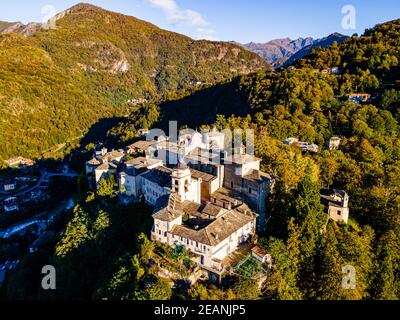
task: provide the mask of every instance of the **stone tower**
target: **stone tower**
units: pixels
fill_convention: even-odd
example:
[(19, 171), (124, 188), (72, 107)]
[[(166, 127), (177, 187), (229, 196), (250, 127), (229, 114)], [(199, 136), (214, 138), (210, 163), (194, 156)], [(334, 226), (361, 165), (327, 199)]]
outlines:
[(182, 202), (186, 200), (186, 195), (189, 191), (190, 186), (192, 182), (190, 169), (184, 164), (183, 163), (179, 163), (177, 169), (174, 170), (172, 174), (172, 191), (178, 194), (178, 195)]

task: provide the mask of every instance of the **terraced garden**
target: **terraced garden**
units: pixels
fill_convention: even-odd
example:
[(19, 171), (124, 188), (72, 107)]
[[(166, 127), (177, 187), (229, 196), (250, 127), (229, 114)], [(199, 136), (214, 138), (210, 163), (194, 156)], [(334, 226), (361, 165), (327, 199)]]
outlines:
[(249, 257), (238, 264), (234, 269), (235, 272), (245, 277), (252, 278), (258, 274), (262, 271), (261, 263), (257, 261), (254, 257), (250, 256)]

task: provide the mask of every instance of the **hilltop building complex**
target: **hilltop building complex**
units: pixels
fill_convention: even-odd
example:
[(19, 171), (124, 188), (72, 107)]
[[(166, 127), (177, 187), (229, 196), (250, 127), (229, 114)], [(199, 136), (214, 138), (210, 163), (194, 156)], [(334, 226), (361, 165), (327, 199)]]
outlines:
[[(267, 198), (274, 186), (274, 178), (260, 170), (261, 159), (247, 153), (245, 147), (226, 148), (224, 134), (215, 130), (203, 134), (195, 133), (182, 135), (175, 141), (163, 135), (151, 138), (147, 131), (142, 135), (142, 139), (130, 145), (124, 149), (109, 151), (103, 148), (95, 152), (94, 158), (86, 163), (86, 171), (93, 185), (97, 185), (112, 174), (118, 177), (120, 199), (125, 202), (138, 202), (142, 200), (154, 207), (153, 216), (154, 222), (151, 234), (152, 240), (167, 244), (173, 247), (185, 247), (192, 252), (198, 265), (213, 272), (222, 273), (229, 264), (230, 255), (244, 245), (257, 238), (257, 234), (265, 230), (267, 210), (266, 206)], [(334, 220), (348, 222), (348, 195), (343, 191), (335, 191), (321, 195), (322, 202), (327, 204), (329, 216)], [(259, 260), (272, 262), (268, 254), (254, 249), (252, 255)], [(288, 139), (288, 144), (300, 142)]]
[(257, 231), (261, 233), (265, 229), (266, 211), (266, 200), (274, 184), (274, 179), (268, 174), (260, 171), (261, 160), (247, 153), (243, 146), (231, 154), (225, 151), (225, 135), (214, 130), (203, 134), (198, 133), (181, 135), (176, 143), (163, 135), (152, 139), (138, 141), (123, 150), (114, 150), (110, 152), (103, 148), (95, 153), (94, 158), (87, 162), (86, 171), (95, 186), (114, 173), (119, 179), (119, 193), (122, 200), (137, 202), (143, 199), (150, 205), (154, 207), (152, 239), (173, 246), (184, 246), (198, 256), (198, 264), (205, 268), (222, 271), (224, 267), (224, 260), (241, 245), (256, 237)]

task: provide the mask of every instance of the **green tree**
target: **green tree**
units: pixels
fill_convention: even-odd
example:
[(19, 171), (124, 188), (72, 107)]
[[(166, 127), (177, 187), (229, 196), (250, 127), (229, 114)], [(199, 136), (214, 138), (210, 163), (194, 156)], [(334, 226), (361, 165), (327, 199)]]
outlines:
[(273, 260), (272, 270), (267, 274), (267, 278), (262, 288), (262, 296), (269, 299), (290, 300), (299, 300), (303, 297), (297, 285), (298, 257), (299, 250), (298, 245), (298, 232), (293, 224), (291, 228), (291, 234), (290, 239), (288, 242), (288, 246), (281, 240), (275, 239), (273, 238), (269, 239), (267, 249)]
[(379, 241), (377, 251), (378, 262), (376, 276), (373, 288), (373, 295), (376, 299), (391, 300), (396, 300), (400, 299), (400, 280), (399, 276), (400, 272), (400, 262), (399, 233), (392, 230), (383, 235)]
[(55, 252), (56, 256), (65, 256), (72, 251), (77, 249), (85, 243), (94, 238), (90, 230), (90, 219), (88, 213), (79, 206), (75, 206), (73, 213), (73, 219), (69, 222), (65, 231), (63, 234), (61, 242), (57, 246)]
[(258, 287), (257, 282), (253, 280), (244, 278), (239, 278), (234, 281), (234, 283), (231, 288), (230, 288), (235, 295), (236, 299), (239, 300), (254, 300), (258, 299), (260, 291)]
[(97, 188), (97, 194), (101, 197), (115, 197), (116, 193), (118, 190), (118, 182), (116, 176), (112, 174), (106, 179), (102, 179), (99, 184)]
[(322, 237), (319, 251), (320, 257), (317, 287), (315, 297), (321, 300), (336, 300), (341, 299), (342, 271), (343, 261), (341, 258), (337, 248), (338, 244), (335, 233), (334, 226), (330, 223), (329, 223)]

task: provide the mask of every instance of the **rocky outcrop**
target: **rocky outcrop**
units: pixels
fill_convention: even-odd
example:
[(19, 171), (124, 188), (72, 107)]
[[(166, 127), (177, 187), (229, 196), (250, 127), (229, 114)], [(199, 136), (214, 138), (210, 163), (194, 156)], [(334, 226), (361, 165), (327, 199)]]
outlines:
[(92, 41), (86, 41), (75, 44), (77, 45), (75, 46), (87, 49), (91, 54), (94, 58), (91, 65), (83, 63), (78, 63), (78, 66), (82, 68), (84, 71), (92, 73), (95, 72), (103, 72), (111, 74), (126, 73), (130, 70), (131, 67), (128, 61), (124, 52), (113, 44), (109, 42), (105, 43), (96, 42)]
[(26, 25), (25, 25), (20, 22), (15, 22), (17, 23), (9, 23), (7, 27), (0, 29), (0, 33), (18, 33), (25, 36), (30, 36), (37, 32), (38, 30), (42, 28), (42, 24), (40, 23), (30, 23)]

